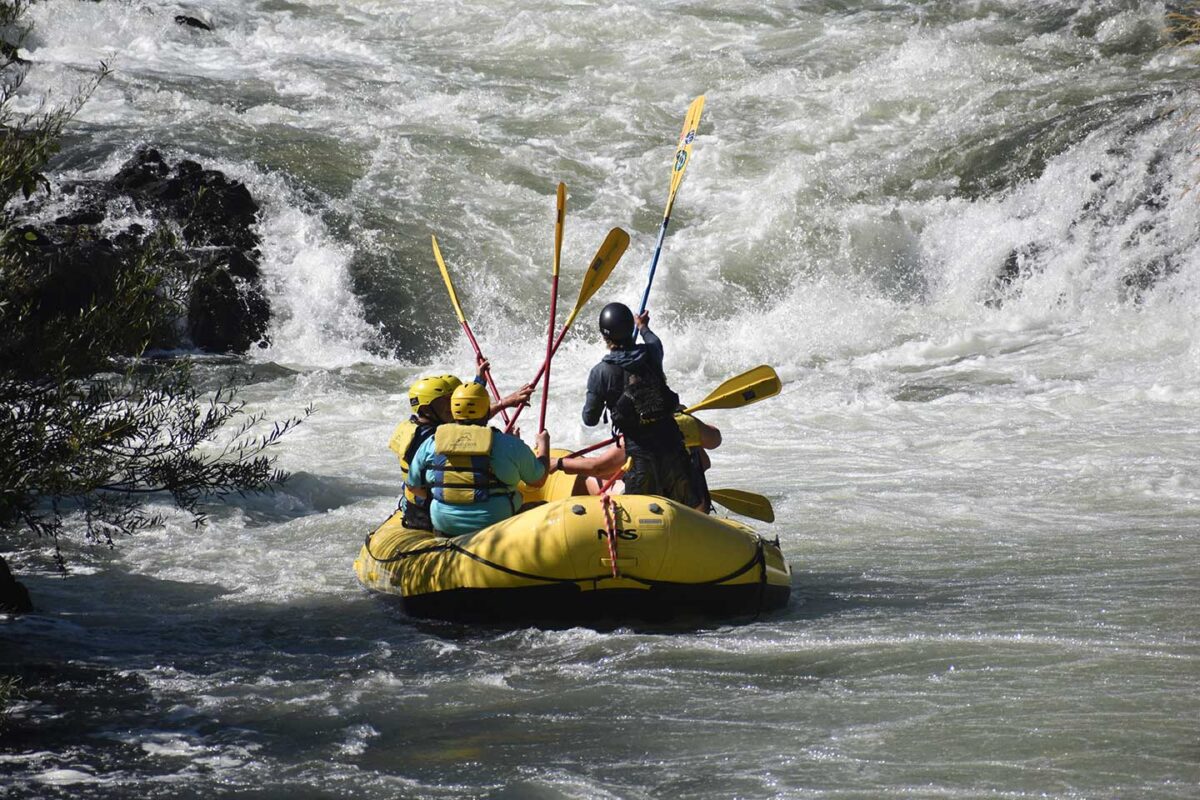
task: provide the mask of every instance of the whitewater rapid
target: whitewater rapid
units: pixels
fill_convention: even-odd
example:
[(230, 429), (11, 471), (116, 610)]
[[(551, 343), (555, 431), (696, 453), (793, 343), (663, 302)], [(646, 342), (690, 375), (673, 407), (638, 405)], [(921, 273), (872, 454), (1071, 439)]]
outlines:
[[(243, 398), (275, 418), (317, 409), (277, 450), (293, 479), (278, 493), (215, 507), (203, 532), (181, 514), (109, 552), (67, 542), (72, 575), (56, 578), (44, 547), (5, 554), (26, 575), (40, 612), (0, 624), (4, 667), (16, 664), (30, 688), (14, 719), (24, 738), (2, 740), (0, 775), (15, 796), (733, 797), (1191, 797), (1200, 778), (1195, 745), (1200, 708), (1198, 411), (1200, 407), (1200, 220), (1195, 189), (1196, 50), (1168, 47), (1162, 2), (618, 3), (217, 1), (200, 4), (46, 1), (33, 6), (26, 103), (45, 90), (63, 97), (104, 59), (115, 67), (72, 123), (53, 180), (110, 175), (143, 143), (245, 181), (261, 206), (262, 266), (273, 310), (270, 345), (235, 365), (202, 359), (204, 376), (250, 375)], [(613, 225), (631, 232), (630, 251), (555, 358), (549, 417), (554, 444), (583, 445), (602, 436), (578, 421), (586, 372), (601, 353), (592, 318), (604, 300), (640, 298), (666, 195), (673, 147), (689, 101), (704, 92), (707, 104), (651, 297), (652, 323), (665, 341), (669, 380), (687, 402), (760, 362), (775, 366), (786, 384), (778, 399), (705, 417), (724, 431), (709, 482), (764, 493), (777, 509), (776, 533), (795, 570), (792, 606), (768, 620), (670, 635), (648, 630), (474, 631), (415, 623), (359, 589), (349, 566), (364, 536), (394, 508), (399, 472), (385, 440), (407, 410), (406, 385), (423, 373), (470, 373), (474, 356), (459, 330), (429, 251), (436, 232), (473, 328), (505, 391), (533, 377), (544, 350), (556, 182), (569, 186), (562, 292), (572, 300), (585, 264)], [(202, 15), (211, 33), (175, 24), (177, 12)]]

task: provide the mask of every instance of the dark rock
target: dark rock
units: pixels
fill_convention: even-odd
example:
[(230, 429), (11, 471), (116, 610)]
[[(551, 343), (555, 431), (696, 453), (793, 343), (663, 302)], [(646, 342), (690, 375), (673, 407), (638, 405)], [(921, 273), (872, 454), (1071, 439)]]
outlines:
[(55, 225), (69, 226), (96, 225), (102, 222), (105, 218), (105, 213), (103, 209), (97, 208), (83, 208), (66, 215), (58, 217), (55, 221)]
[(1180, 267), (1170, 255), (1165, 255), (1150, 259), (1131, 268), (1122, 276), (1121, 283), (1126, 292), (1126, 297), (1137, 303), (1141, 303), (1146, 293), (1162, 280), (1178, 272)]
[[(35, 262), (49, 279), (40, 286), (35, 295), (26, 298), (37, 327), (52, 326), (74, 318), (94, 307), (111, 303), (141, 252), (137, 245), (96, 236), (91, 228), (48, 226), (40, 231), (28, 227), (18, 229), (24, 255)], [(173, 348), (182, 345), (178, 336), (169, 325), (150, 330), (137, 324), (111, 332), (111, 345), (119, 352), (134, 354), (141, 352), (148, 334), (153, 348)]]
[(26, 587), (15, 579), (3, 557), (0, 557), (0, 613), (23, 613), (32, 611), (33, 607), (30, 596)]
[[(1145, 294), (1161, 281), (1177, 273), (1181, 266), (1162, 241), (1163, 235), (1153, 217), (1143, 220), (1136, 225), (1124, 244), (1124, 249), (1136, 253), (1147, 251), (1153, 252), (1158, 251), (1156, 255), (1140, 258), (1136, 264), (1126, 270), (1122, 278), (1122, 284), (1127, 298), (1139, 303), (1143, 301)], [(1163, 211), (1168, 202), (1160, 184), (1139, 195), (1137, 209), (1142, 210)]]
[[(260, 273), (257, 262), (257, 258), (253, 259), (242, 251), (234, 249), (228, 252), (227, 259), (227, 268), (232, 275), (245, 280), (256, 282), (260, 281)], [(253, 254), (257, 257), (257, 251)]]
[(1031, 242), (1010, 251), (993, 281), (989, 297), (985, 299), (985, 305), (992, 308), (999, 308), (1010, 295), (1019, 288), (1018, 284), (1029, 277), (1037, 266), (1037, 260), (1044, 250), (1044, 246), (1036, 242)]
[(113, 237), (113, 243), (115, 247), (125, 250), (133, 251), (139, 248), (144, 244), (146, 236), (146, 231), (142, 225), (135, 223), (128, 226), (125, 230), (118, 233)]
[(87, 308), (93, 304), (105, 302), (112, 294), (118, 274), (122, 271), (121, 258), (108, 240), (68, 243), (52, 249), (46, 260), (49, 271), (54, 277), (49, 289), (42, 297), (41, 310), (48, 316), (66, 316)]
[[(94, 228), (105, 220), (110, 208), (132, 207), (151, 218), (157, 226), (168, 226), (181, 234), (177, 244), (153, 255), (170, 275), (164, 285), (173, 288), (174, 295), (163, 299), (184, 308), (180, 330), (194, 346), (210, 352), (243, 352), (254, 343), (263, 341), (271, 312), (261, 285), (259, 239), (256, 229), (259, 207), (243, 184), (187, 158), (172, 166), (156, 148), (140, 148), (108, 181), (79, 181), (69, 186), (74, 208), (49, 225), (21, 230), (20, 244), (55, 274), (54, 287), (38, 300), (47, 316), (76, 313), (110, 297), (123, 269), (145, 253), (152, 232), (135, 223), (106, 240)], [(150, 347), (164, 349), (188, 345), (173, 331), (156, 332)]]
[(140, 150), (109, 184), (117, 191), (128, 194), (139, 207), (165, 215), (180, 225), (187, 243), (194, 246), (234, 247), (250, 251), (258, 245), (258, 237), (254, 229), (260, 209), (243, 183), (229, 180), (222, 172), (204, 169), (194, 161), (181, 160), (172, 171), (161, 159), (157, 150)]
[(212, 31), (213, 29), (209, 24), (197, 18), (180, 14), (182, 15), (176, 15), (174, 19), (177, 24), (205, 31)]
[(196, 187), (197, 199), (193, 213), (184, 225), (183, 234), (190, 244), (251, 249), (258, 245), (259, 238), (253, 227), (257, 220), (258, 207), (244, 185), (240, 183), (227, 181), (221, 173), (205, 170)]
[(169, 174), (170, 169), (156, 149), (144, 148), (138, 151), (117, 173), (107, 184), (117, 193), (127, 193), (135, 191), (149, 184), (160, 181)]
[(269, 305), (261, 289), (257, 225), (259, 208), (245, 185), (186, 158), (171, 168), (153, 148), (140, 150), (109, 184), (115, 189), (121, 186), (138, 207), (178, 225), (185, 245), (198, 250), (192, 252), (192, 267), (197, 277), (185, 301), (187, 308), (187, 333), (194, 345), (208, 352), (244, 352), (250, 345), (263, 339), (269, 319)]
[(269, 318), (269, 306), (260, 289), (252, 286), (239, 285), (247, 282), (235, 278), (226, 267), (215, 266), (201, 274), (193, 283), (188, 305), (188, 329), (194, 345), (211, 352), (243, 352), (264, 336)]
[(178, 176), (185, 178), (197, 176), (201, 175), (204, 171), (200, 164), (194, 161), (187, 159), (182, 159), (176, 166), (175, 170)]

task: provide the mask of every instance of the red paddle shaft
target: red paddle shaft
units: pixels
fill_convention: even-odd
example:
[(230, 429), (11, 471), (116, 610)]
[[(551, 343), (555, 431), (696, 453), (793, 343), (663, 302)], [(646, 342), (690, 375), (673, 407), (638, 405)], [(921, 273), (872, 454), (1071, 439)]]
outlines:
[[(538, 431), (545, 430), (550, 374), (550, 365), (556, 346), (554, 342), (554, 329), (559, 278), (555, 273), (552, 283), (549, 327), (547, 341), (546, 357), (541, 370), (544, 376)], [(516, 419), (519, 415), (520, 408), (518, 408), (510, 422), (510, 426), (515, 424)]]
[[(477, 341), (472, 332), (467, 322), (464, 319), (461, 324), (476, 354), (477, 358), (481, 361), (485, 360)], [(484, 377), (493, 396), (498, 402), (502, 399), (491, 375), (490, 369), (484, 371)], [(501, 413), (505, 422), (509, 424), (509, 418), (506, 410), (502, 408)]]

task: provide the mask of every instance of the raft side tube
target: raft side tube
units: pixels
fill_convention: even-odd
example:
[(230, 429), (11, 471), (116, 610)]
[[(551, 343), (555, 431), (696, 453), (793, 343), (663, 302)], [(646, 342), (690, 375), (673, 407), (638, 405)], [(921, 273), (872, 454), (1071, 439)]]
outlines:
[(706, 515), (657, 496), (614, 496), (618, 578), (614, 578), (603, 506), (599, 497), (573, 497), (540, 505), (473, 534), (452, 538), (404, 528), (398, 511), (369, 537), (354, 565), (365, 587), (403, 598), (404, 609), (411, 615), (456, 620), (512, 621), (527, 619), (593, 620), (603, 618), (669, 619), (681, 615), (727, 616), (753, 614), (787, 605), (792, 573), (777, 544), (766, 541), (741, 522)]

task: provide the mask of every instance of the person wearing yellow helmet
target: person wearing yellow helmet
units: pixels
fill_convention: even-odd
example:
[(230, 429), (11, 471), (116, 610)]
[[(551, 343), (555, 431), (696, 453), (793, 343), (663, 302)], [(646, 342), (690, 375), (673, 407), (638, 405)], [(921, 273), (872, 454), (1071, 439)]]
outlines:
[[(426, 490), (410, 486), (407, 481), (413, 456), (418, 448), (433, 435), (439, 425), (452, 421), (451, 398), (454, 391), (464, 384), (454, 375), (439, 375), (420, 378), (410, 386), (408, 394), (412, 414), (409, 419), (398, 424), (389, 441), (389, 447), (399, 458), (404, 486), (399, 502), (405, 528), (433, 530), (429, 511), (429, 496)], [(488, 405), (488, 417), (493, 416), (503, 408), (515, 407), (527, 402), (534, 389), (530, 384), (496, 403)], [(482, 385), (488, 364), (485, 359), (479, 365), (475, 379), (475, 384)]]
[(407, 482), (412, 489), (427, 489), (431, 497), (429, 509), (434, 530), (450, 536), (471, 533), (514, 515), (520, 503), (518, 484), (523, 481), (530, 486), (541, 486), (548, 474), (550, 445), (548, 431), (538, 433), (536, 453), (516, 436), (496, 430), (487, 425), (490, 408), (486, 391), (481, 385), (473, 383), (457, 387), (450, 397), (450, 407), (454, 421), (438, 426), (433, 435), (418, 447), (411, 460)]

